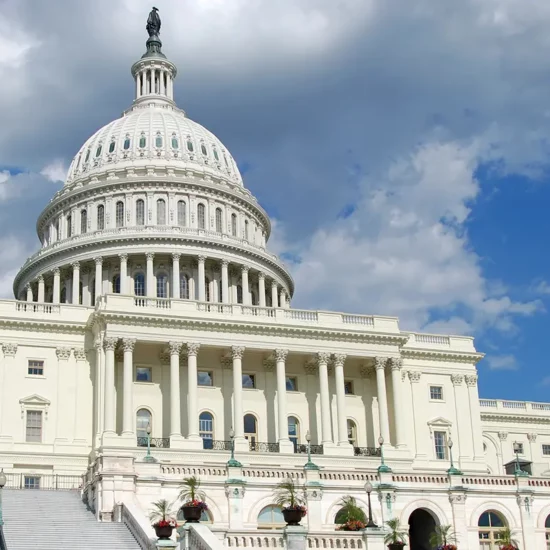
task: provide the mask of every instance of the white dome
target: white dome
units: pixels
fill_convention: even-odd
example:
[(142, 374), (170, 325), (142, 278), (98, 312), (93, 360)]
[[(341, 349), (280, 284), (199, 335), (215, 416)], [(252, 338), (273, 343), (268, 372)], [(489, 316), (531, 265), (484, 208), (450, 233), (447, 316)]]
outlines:
[(234, 159), (217, 137), (200, 125), (186, 117), (183, 111), (174, 106), (156, 103), (142, 103), (135, 106), (118, 119), (101, 128), (86, 141), (72, 161), (67, 177), (66, 185), (98, 173), (116, 170), (121, 168), (149, 166), (153, 164), (183, 169), (187, 168), (224, 179), (236, 185), (243, 186), (242, 178)]

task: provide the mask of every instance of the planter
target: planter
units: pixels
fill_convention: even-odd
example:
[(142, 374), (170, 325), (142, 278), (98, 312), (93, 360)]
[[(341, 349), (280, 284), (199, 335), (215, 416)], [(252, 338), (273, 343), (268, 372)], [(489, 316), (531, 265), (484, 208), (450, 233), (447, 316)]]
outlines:
[(289, 525), (293, 526), (299, 525), (301, 520), (304, 516), (304, 511), (297, 509), (283, 509), (282, 512), (285, 522)]
[(202, 513), (202, 508), (195, 506), (184, 506), (181, 508), (185, 521), (191, 523), (199, 523)]
[(387, 546), (388, 550), (403, 550), (406, 545), (402, 543), (392, 543)]
[(166, 540), (171, 538), (172, 532), (174, 528), (173, 526), (155, 526), (154, 529), (155, 529), (156, 535), (159, 539), (160, 540)]

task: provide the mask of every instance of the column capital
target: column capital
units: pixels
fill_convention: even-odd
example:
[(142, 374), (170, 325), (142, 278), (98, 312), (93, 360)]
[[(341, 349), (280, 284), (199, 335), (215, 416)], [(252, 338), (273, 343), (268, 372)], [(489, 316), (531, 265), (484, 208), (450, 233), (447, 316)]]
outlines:
[(277, 281), (273, 280), (272, 280), (271, 284), (272, 288), (277, 288), (278, 284)]
[(52, 272), (54, 276), (59, 276), (61, 272), (59, 267), (57, 267), (53, 269)]
[(152, 252), (148, 252), (145, 254), (147, 262), (148, 261), (153, 261), (155, 254)]
[(92, 260), (94, 260), (96, 266), (100, 265), (100, 267), (103, 263), (103, 258), (101, 257), (96, 257)]
[(250, 266), (242, 265), (241, 268), (241, 272), (244, 273), (248, 273), (250, 268), (248, 267)]
[(86, 350), (83, 348), (76, 348), (73, 350), (75, 357), (76, 361), (86, 361), (87, 357)]
[(278, 362), (285, 362), (288, 354), (288, 350), (286, 349), (276, 349), (275, 351), (274, 349), (275, 360)]
[(275, 362), (273, 358), (274, 357), (268, 357), (263, 360), (263, 366), (266, 372), (274, 372)]
[(204, 264), (206, 260), (207, 259), (205, 255), (199, 255), (197, 258), (199, 263), (203, 263)]
[(402, 358), (400, 357), (393, 357), (389, 359), (389, 361), (390, 367), (392, 371), (396, 370), (400, 370), (402, 367)]
[(330, 353), (326, 352), (318, 352), (317, 355), (317, 360), (318, 364), (328, 364), (328, 363), (330, 359)]
[(118, 342), (119, 338), (115, 337), (108, 337), (104, 338), (104, 347), (105, 351), (114, 351)]
[(227, 268), (229, 264), (229, 261), (225, 259), (222, 259), (221, 262), (222, 267)]
[(121, 262), (126, 262), (128, 258), (128, 254), (126, 253), (122, 253), (118, 255)]
[(384, 370), (388, 359), (387, 357), (376, 356), (378, 357), (375, 357), (375, 369), (378, 370)]
[(453, 386), (460, 386), (463, 384), (464, 380), (464, 376), (461, 374), (452, 374), (451, 376), (451, 380), (453, 384)]
[(133, 352), (136, 343), (136, 339), (130, 338), (124, 338), (123, 340), (122, 338), (122, 343), (123, 351), (126, 352)]
[(503, 441), (507, 440), (508, 436), (508, 432), (500, 431), (498, 434), (499, 440)]
[(314, 359), (309, 359), (305, 361), (304, 365), (304, 369), (307, 375), (316, 375), (318, 371), (318, 365), (316, 360)]
[(360, 374), (362, 378), (369, 378), (375, 371), (374, 367), (371, 365), (365, 365), (365, 364), (360, 366)]
[(334, 365), (339, 367), (344, 365), (346, 358), (346, 354), (334, 354)]
[(37, 279), (38, 283), (41, 284), (44, 282), (44, 278), (43, 275), (40, 275)]
[(245, 347), (241, 346), (232, 346), (231, 349), (232, 358), (235, 359), (242, 359), (245, 349)]
[(102, 343), (100, 339), (98, 339), (94, 341), (94, 347), (96, 351), (100, 351), (102, 347)]
[(232, 367), (232, 358), (228, 356), (222, 356), (220, 360), (220, 362), (223, 370), (224, 369), (231, 369)]
[(172, 259), (175, 261), (179, 261), (181, 257), (181, 254), (179, 253), (173, 253), (172, 255)]
[(409, 371), (408, 374), (409, 379), (411, 382), (412, 383), (417, 383), (420, 381), (421, 375), (422, 373), (419, 371)]
[(18, 345), (14, 343), (5, 343), (3, 344), (2, 345), (2, 350), (5, 356), (8, 357), (15, 357), (17, 351)]
[(170, 341), (169, 344), (170, 355), (175, 355), (179, 356), (183, 343), (181, 342), (174, 341)]
[(70, 358), (71, 352), (71, 348), (65, 347), (60, 347), (56, 348), (56, 355), (58, 359), (59, 360), (67, 360)]
[(79, 261), (75, 261), (71, 263), (72, 268), (75, 269), (79, 269), (80, 267), (80, 263)]
[(536, 442), (537, 437), (537, 433), (528, 433), (527, 436), (528, 441), (533, 443)]
[(258, 279), (261, 280), (265, 280), (265, 278), (266, 276), (264, 272), (260, 271), (258, 273)]
[(197, 356), (200, 348), (200, 343), (193, 342), (189, 342), (186, 344), (187, 356)]
[(478, 377), (477, 374), (473, 374), (475, 375), (465, 375), (465, 379), (467, 386), (472, 387), (476, 386), (478, 381)]
[(164, 350), (160, 352), (159, 357), (159, 358), (161, 365), (169, 365), (170, 363), (170, 354)]

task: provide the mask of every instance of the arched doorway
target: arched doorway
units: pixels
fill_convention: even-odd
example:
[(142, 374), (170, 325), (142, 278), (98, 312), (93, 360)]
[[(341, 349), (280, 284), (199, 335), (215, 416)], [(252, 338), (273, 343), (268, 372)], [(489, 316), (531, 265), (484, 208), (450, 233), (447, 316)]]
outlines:
[(434, 531), (437, 524), (436, 518), (426, 509), (418, 508), (409, 516), (409, 546), (410, 550), (433, 550), (429, 543), (430, 536)]

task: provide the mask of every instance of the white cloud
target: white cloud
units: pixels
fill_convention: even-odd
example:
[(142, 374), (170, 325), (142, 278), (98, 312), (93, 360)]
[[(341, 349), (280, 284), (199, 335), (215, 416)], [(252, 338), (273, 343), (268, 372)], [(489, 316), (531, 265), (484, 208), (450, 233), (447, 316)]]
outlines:
[(50, 181), (56, 183), (65, 181), (68, 170), (64, 164), (63, 159), (56, 159), (41, 170), (40, 174), (47, 178)]
[(512, 355), (490, 355), (486, 357), (486, 361), (488, 365), (491, 370), (517, 370), (518, 366), (516, 358)]
[(0, 274), (0, 298), (13, 298), (13, 280), (20, 267), (31, 253), (28, 244), (19, 238), (13, 235), (9, 235), (4, 237), (0, 238), (0, 264), (2, 267)]

